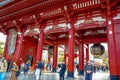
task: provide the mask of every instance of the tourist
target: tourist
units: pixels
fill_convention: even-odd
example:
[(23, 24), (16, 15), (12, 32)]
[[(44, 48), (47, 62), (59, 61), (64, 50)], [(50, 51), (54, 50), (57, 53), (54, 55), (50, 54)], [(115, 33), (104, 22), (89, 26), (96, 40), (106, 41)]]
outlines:
[(39, 78), (41, 74), (41, 70), (43, 65), (42, 62), (38, 61), (37, 61), (35, 74), (36, 78), (36, 80), (39, 80)]
[(76, 64), (77, 73), (79, 74), (79, 64)]
[(7, 71), (5, 72), (10, 72), (10, 60), (8, 60), (7, 63)]
[(42, 65), (42, 69), (44, 72), (45, 62), (43, 61), (41, 61)]
[(94, 73), (96, 73), (96, 65), (94, 64), (93, 68), (94, 66)]
[(85, 66), (85, 71), (86, 75), (85, 76), (85, 80), (92, 80), (92, 75), (94, 70), (93, 66), (90, 62), (89, 60)]
[(11, 80), (18, 80), (17, 75), (16, 77), (16, 73), (19, 69), (18, 64), (17, 66), (16, 62), (13, 62), (12, 68), (11, 69), (12, 73), (10, 79)]
[(64, 60), (63, 60), (61, 65), (60, 68), (59, 74), (60, 80), (64, 80), (64, 76), (66, 69), (66, 65)]
[(25, 65), (24, 61), (23, 63), (22, 61), (20, 68), (22, 73), (23, 70), (24, 72)]
[(27, 75), (29, 70), (29, 68), (30, 66), (28, 61), (27, 61), (24, 68), (24, 75)]
[(7, 62), (4, 58), (2, 54), (0, 54), (0, 80), (4, 80), (5, 73), (7, 69)]
[(47, 65), (47, 70), (50, 71), (51, 71), (52, 65), (50, 61)]

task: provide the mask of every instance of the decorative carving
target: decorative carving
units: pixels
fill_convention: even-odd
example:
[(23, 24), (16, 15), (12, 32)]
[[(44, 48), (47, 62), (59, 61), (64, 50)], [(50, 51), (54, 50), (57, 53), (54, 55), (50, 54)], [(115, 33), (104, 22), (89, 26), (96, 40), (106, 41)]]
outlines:
[(68, 28), (66, 27), (58, 27), (60, 28), (49, 29), (44, 31), (45, 34), (56, 33), (63, 32), (67, 32), (68, 30)]
[(32, 17), (36, 25), (39, 26), (40, 24), (41, 21), (42, 23), (41, 15), (36, 15), (34, 13)]
[(40, 32), (39, 28), (35, 27), (35, 28), (28, 27), (30, 28), (26, 29), (25, 33), (24, 31), (24, 36), (33, 36), (39, 34)]
[(67, 19), (67, 23), (70, 23), (74, 14), (74, 11), (71, 9), (73, 9), (72, 5), (68, 6), (65, 6), (62, 8), (64, 17)]
[(18, 19), (20, 20), (13, 20), (14, 25), (16, 26), (16, 30), (19, 32), (21, 32), (22, 23), (22, 19)]
[(8, 44), (8, 54), (10, 55), (14, 53), (16, 45), (17, 32), (15, 29), (11, 29), (10, 31), (9, 29), (10, 36), (9, 34), (9, 38), (8, 41), (9, 39)]
[(92, 19), (87, 19), (83, 22), (86, 23), (91, 23), (95, 21), (91, 18)]

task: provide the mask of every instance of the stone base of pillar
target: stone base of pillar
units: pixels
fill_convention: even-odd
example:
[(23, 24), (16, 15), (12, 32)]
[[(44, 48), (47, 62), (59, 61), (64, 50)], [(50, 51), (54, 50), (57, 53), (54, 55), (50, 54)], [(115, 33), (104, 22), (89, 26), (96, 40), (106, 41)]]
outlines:
[(68, 71), (67, 74), (67, 78), (70, 78), (68, 77), (73, 78), (74, 78), (74, 72), (72, 72)]
[(110, 80), (119, 80), (119, 76), (117, 75), (110, 75)]
[(79, 70), (79, 74), (77, 75), (84, 75), (84, 70)]
[(54, 69), (53, 67), (52, 72), (56, 72), (57, 71), (55, 67)]

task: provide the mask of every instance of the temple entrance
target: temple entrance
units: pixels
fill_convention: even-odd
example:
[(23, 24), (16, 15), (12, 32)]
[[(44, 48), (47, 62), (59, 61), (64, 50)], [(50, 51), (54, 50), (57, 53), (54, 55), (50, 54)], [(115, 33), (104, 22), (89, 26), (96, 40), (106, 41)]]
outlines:
[(33, 56), (29, 55), (27, 55), (26, 58), (26, 62), (28, 62), (31, 67), (33, 64)]
[(27, 37), (29, 36), (25, 37), (24, 37), (22, 51), (24, 52), (21, 54), (22, 62), (26, 63), (27, 62), (30, 64), (31, 68), (35, 68), (36, 58), (37, 51), (38, 41), (37, 39), (33, 37)]

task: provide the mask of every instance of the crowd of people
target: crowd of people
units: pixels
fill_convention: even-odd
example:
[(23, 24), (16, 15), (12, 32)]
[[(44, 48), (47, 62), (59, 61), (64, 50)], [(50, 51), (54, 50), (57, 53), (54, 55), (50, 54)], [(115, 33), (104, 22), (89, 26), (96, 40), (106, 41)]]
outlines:
[(109, 70), (108, 69), (108, 65), (104, 65), (98, 64), (96, 65), (94, 65), (94, 73), (99, 72), (108, 72)]
[[(0, 55), (0, 75), (2, 75), (2, 76), (1, 80), (4, 80), (5, 72), (11, 72), (11, 75), (10, 80), (18, 80), (18, 75), (19, 77), (20, 73), (19, 74), (17, 73), (18, 71), (23, 72), (25, 76), (28, 75), (28, 70), (29, 72), (30, 66), (29, 61), (23, 62), (22, 61), (20, 66), (19, 67), (15, 61), (8, 61), (10, 60), (6, 61), (6, 59), (2, 56), (4, 55)], [(85, 66), (85, 70), (84, 68), (85, 74), (85, 80), (92, 80), (92, 74), (98, 72), (102, 71), (103, 72), (108, 72), (108, 66), (100, 65), (95, 65), (91, 64), (91, 63), (89, 60)], [(35, 65), (36, 66), (35, 69), (35, 74), (36, 80), (39, 80), (42, 72), (42, 70), (46, 69), (48, 71), (52, 71), (52, 63), (50, 62), (47, 63), (45, 67), (45, 63), (42, 61), (37, 61)], [(59, 65), (58, 63), (59, 73), (58, 71), (59, 77), (60, 80), (64, 80), (64, 76), (67, 69), (66, 66), (64, 59)], [(80, 65), (76, 64), (75, 65), (78, 71), (79, 66)]]
[[(15, 61), (9, 61), (11, 60), (6, 61), (2, 55), (0, 55), (0, 77), (2, 74), (2, 78), (0, 78), (0, 80), (4, 80), (5, 73), (7, 72), (11, 72), (11, 75), (10, 80), (18, 80), (18, 75), (19, 77), (20, 73), (19, 74), (17, 73), (18, 71), (23, 72), (25, 76), (28, 75), (28, 70), (29, 72), (30, 66), (29, 61), (24, 62), (26, 63), (22, 62), (21, 61), (21, 65), (19, 67)], [(45, 69), (44, 66), (44, 62), (42, 61), (37, 61), (35, 65), (36, 65), (35, 74), (36, 80), (39, 80), (43, 69)], [(66, 71), (66, 65), (64, 59), (61, 63), (60, 65), (59, 63), (59, 67), (60, 69), (58, 73), (59, 73), (60, 80), (64, 80), (64, 75)], [(50, 62), (48, 62), (46, 66), (46, 70), (48, 71), (52, 71), (52, 63)]]

